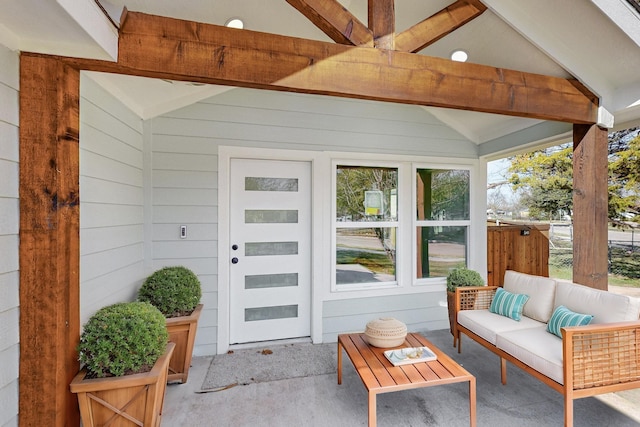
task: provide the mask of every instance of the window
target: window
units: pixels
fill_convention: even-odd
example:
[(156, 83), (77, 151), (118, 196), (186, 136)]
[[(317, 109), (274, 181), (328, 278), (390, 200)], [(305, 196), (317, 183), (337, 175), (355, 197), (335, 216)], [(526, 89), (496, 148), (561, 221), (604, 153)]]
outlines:
[(421, 279), (439, 277), (446, 277), (451, 268), (467, 265), (467, 260), (470, 219), (470, 170), (417, 168), (415, 173), (416, 227), (416, 278)]
[(396, 271), (396, 251), (398, 224), (398, 167), (337, 165), (335, 171), (335, 219), (334, 223), (335, 237), (335, 286), (342, 289), (372, 285), (397, 284)]
[(336, 292), (390, 289), (424, 285), (441, 285), (452, 268), (469, 265), (469, 241), (473, 240), (471, 230), (471, 188), (472, 166), (454, 165), (427, 166), (413, 163), (409, 160), (392, 162), (384, 160), (336, 160), (333, 164), (332, 196), (333, 200), (332, 235), (332, 291)]

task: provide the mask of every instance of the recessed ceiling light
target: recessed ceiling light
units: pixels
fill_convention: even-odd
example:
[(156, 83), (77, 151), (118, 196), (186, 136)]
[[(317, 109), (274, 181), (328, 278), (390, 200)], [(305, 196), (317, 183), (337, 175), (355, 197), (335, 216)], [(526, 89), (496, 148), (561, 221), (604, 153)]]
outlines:
[(230, 18), (225, 24), (226, 27), (241, 29), (245, 28), (244, 27), (244, 22), (239, 18)]
[(468, 58), (468, 54), (466, 51), (462, 50), (456, 50), (451, 54), (451, 58), (453, 61), (462, 62), (466, 62)]

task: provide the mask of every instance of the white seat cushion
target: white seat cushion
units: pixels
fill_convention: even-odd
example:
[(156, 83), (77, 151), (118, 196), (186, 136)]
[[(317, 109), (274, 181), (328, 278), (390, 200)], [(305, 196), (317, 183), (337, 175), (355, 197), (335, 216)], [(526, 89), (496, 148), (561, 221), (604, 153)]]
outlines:
[(512, 319), (498, 314), (492, 313), (487, 310), (463, 310), (458, 313), (457, 321), (461, 325), (483, 338), (495, 346), (497, 334), (509, 331), (514, 331), (539, 327), (542, 323), (524, 316), (518, 321)]
[(581, 285), (569, 282), (558, 281), (554, 308), (562, 305), (575, 312), (593, 315), (594, 317), (590, 324), (610, 323), (639, 320), (640, 312), (640, 299), (595, 289)]
[(513, 271), (507, 270), (504, 277), (504, 283), (503, 288), (510, 292), (518, 294), (525, 294), (530, 297), (523, 309), (523, 315), (532, 318), (541, 322), (547, 323), (553, 312), (556, 287), (556, 281), (547, 277), (531, 275)]
[(563, 385), (562, 346), (562, 340), (556, 336), (546, 331), (546, 326), (539, 326), (534, 328), (523, 331), (513, 331), (501, 333), (497, 338), (496, 346), (508, 353), (532, 368), (559, 383)]

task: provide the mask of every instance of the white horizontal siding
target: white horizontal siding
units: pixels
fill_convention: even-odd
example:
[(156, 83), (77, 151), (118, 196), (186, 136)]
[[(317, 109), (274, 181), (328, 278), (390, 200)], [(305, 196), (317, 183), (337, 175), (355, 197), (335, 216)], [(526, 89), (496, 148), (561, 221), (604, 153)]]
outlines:
[[(19, 277), (19, 273), (17, 269), (8, 272), (0, 273), (0, 313), (7, 312), (17, 308), (19, 304), (19, 289), (18, 285)], [(4, 340), (0, 342), (0, 348), (5, 348), (14, 344), (10, 342), (5, 342)], [(13, 333), (17, 335), (18, 331), (14, 331)], [(4, 334), (1, 338), (5, 338)]]
[(137, 223), (130, 225), (123, 225), (111, 227), (84, 228), (80, 230), (80, 236), (81, 254), (91, 254), (106, 251), (113, 248), (130, 246), (140, 243), (144, 237), (143, 232)]
[[(0, 353), (15, 345), (19, 340), (19, 312), (15, 309), (11, 309), (0, 312), (0, 336), (9, 343), (13, 340), (13, 344), (6, 344), (0, 347)], [(16, 372), (10, 373), (4, 372), (0, 375), (0, 379), (9, 380), (12, 375)]]
[(16, 380), (8, 384), (4, 387), (0, 388), (0, 422), (3, 427), (18, 427), (18, 417), (17, 413), (18, 407), (18, 397), (19, 393), (18, 388), (18, 381)]
[(90, 203), (104, 203), (124, 205), (138, 205), (143, 196), (143, 188), (133, 185), (112, 182), (85, 176), (83, 182), (85, 197), (82, 201)]
[[(12, 384), (18, 376), (19, 370), (19, 344), (14, 344), (0, 352), (0, 364), (3, 368), (0, 372), (0, 384)], [(16, 323), (12, 323), (12, 325), (17, 327)], [(1, 390), (0, 394), (2, 394)]]
[(8, 250), (2, 252), (2, 256), (0, 256), (0, 274), (19, 270), (19, 257), (18, 253), (19, 241), (19, 236), (16, 234), (10, 234), (6, 235), (0, 235), (0, 248), (4, 248)]
[[(86, 151), (81, 149), (80, 158), (81, 172), (83, 177), (89, 177), (103, 180), (109, 182), (121, 183), (142, 188), (143, 184), (142, 177), (142, 171), (141, 166), (137, 167), (122, 163), (101, 155), (91, 152)], [(83, 138), (81, 133), (81, 139)]]
[(190, 153), (159, 153), (155, 152), (153, 156), (153, 161), (154, 169), (167, 171), (214, 172), (217, 167), (217, 156), (213, 155)]
[[(2, 112), (2, 121), (10, 125), (17, 126), (19, 121), (19, 99), (18, 92), (15, 87), (10, 86), (3, 82), (0, 82), (0, 112)], [(3, 69), (4, 67), (4, 61), (3, 63)]]
[(154, 206), (153, 213), (154, 223), (165, 223), (181, 224), (202, 223), (217, 223), (217, 207), (213, 206), (166, 206)]
[(436, 330), (448, 327), (446, 300), (446, 293), (438, 292), (368, 298), (326, 301), (323, 305), (323, 342), (336, 342), (338, 334), (356, 331), (364, 331), (368, 321), (381, 317), (393, 317), (405, 323), (409, 331), (428, 330)]
[[(218, 149), (219, 145), (314, 151), (340, 151), (436, 157), (456, 157), (477, 158), (477, 147), (439, 121), (421, 107), (310, 95), (242, 89), (235, 89), (209, 99), (166, 114), (152, 120), (152, 185), (153, 257), (154, 268), (170, 265), (184, 264), (193, 269), (203, 282), (203, 298), (206, 302), (197, 336), (195, 354), (215, 354), (217, 339), (217, 305)], [(374, 304), (359, 312), (348, 308), (354, 300), (343, 303), (332, 301), (324, 304), (323, 338), (331, 340), (341, 331), (363, 329), (363, 325), (382, 310), (407, 320), (412, 328), (445, 328), (446, 310), (439, 303), (440, 292), (366, 300)], [(179, 225), (188, 225), (187, 239), (179, 239)]]
[(0, 328), (0, 427), (17, 426), (19, 374), (19, 237), (19, 203), (18, 194), (19, 178), (18, 174), (19, 168), (19, 61), (18, 54), (0, 45), (0, 119), (0, 255)]
[(0, 211), (2, 214), (0, 217), (0, 235), (17, 235), (19, 228), (19, 201), (17, 198), (0, 196)]
[[(17, 162), (19, 157), (19, 150), (17, 142), (18, 141), (19, 131), (17, 124), (12, 123), (0, 120), (0, 158), (7, 160), (12, 160)], [(16, 94), (13, 96), (17, 96), (17, 92)]]
[[(217, 170), (218, 166), (217, 145), (212, 143), (208, 138), (195, 138), (187, 136), (162, 136), (155, 131), (159, 120), (153, 120), (153, 129), (151, 158), (152, 166), (152, 249), (154, 270), (165, 266), (182, 265), (196, 272), (202, 284), (203, 292), (201, 302), (205, 305), (200, 319), (194, 352), (195, 355), (216, 354), (215, 344), (217, 317), (217, 224), (218, 213)], [(180, 239), (180, 225), (187, 225), (187, 238)], [(184, 126), (190, 126), (187, 120)]]
[(106, 203), (86, 203), (81, 206), (81, 226), (85, 228), (108, 227), (139, 225), (142, 223), (143, 215), (143, 207), (135, 205), (113, 205)]
[(80, 254), (81, 308), (80, 316), (83, 323), (99, 308), (113, 303), (133, 300), (144, 277), (144, 232), (143, 127), (142, 120), (129, 110), (120, 102), (106, 92), (85, 74), (82, 74), (81, 82), (80, 135)]
[[(83, 305), (81, 309), (81, 323), (84, 324), (95, 311), (113, 302), (130, 301), (134, 300), (137, 295), (137, 291), (142, 283), (144, 277), (142, 277), (140, 264), (138, 261), (128, 266), (119, 266), (117, 270), (112, 270), (107, 274), (84, 280), (82, 284), (83, 289), (91, 289), (91, 299), (83, 299)], [(125, 284), (128, 286), (114, 286), (114, 284)]]
[[(185, 188), (197, 188), (218, 190), (218, 176), (217, 171), (191, 171), (169, 170), (159, 170), (155, 169), (153, 173), (153, 183), (155, 188), (174, 188), (178, 189)], [(217, 197), (215, 199), (217, 202)]]
[[(275, 126), (283, 128), (300, 129), (313, 134), (317, 131), (348, 135), (359, 138), (374, 135), (384, 135), (396, 138), (419, 138), (428, 135), (447, 140), (460, 140), (447, 127), (438, 122), (432, 121), (428, 122), (420, 121), (421, 117), (416, 117), (416, 121), (411, 121), (409, 117), (382, 115), (375, 117), (366, 117), (358, 116), (354, 117), (353, 112), (342, 115), (333, 111), (289, 111), (268, 109), (258, 109), (253, 106), (235, 106), (212, 104), (204, 102), (182, 109), (171, 115), (172, 118), (193, 121), (208, 121), (214, 116), (218, 122), (233, 124), (239, 124), (258, 129), (265, 127), (271, 128)], [(416, 107), (401, 107), (394, 110), (408, 111), (417, 109)], [(328, 130), (324, 120), (331, 121), (331, 126)], [(426, 114), (423, 110), (420, 114)], [(319, 121), (319, 117), (325, 119)]]
[[(218, 232), (217, 227), (212, 227), (209, 223), (195, 224), (193, 223), (188, 226), (188, 240), (193, 241), (205, 240), (210, 242), (218, 240)], [(180, 232), (179, 227), (175, 224), (154, 224), (153, 229), (153, 236), (156, 241), (161, 242), (171, 241), (178, 237)]]
[(216, 145), (236, 145), (288, 149), (347, 151), (440, 156), (477, 157), (477, 146), (436, 119), (423, 108), (416, 106), (308, 95), (240, 89), (236, 89), (168, 114), (154, 122), (154, 134), (165, 136), (180, 136), (170, 143), (177, 146), (187, 138), (210, 140)]
[[(142, 163), (142, 147), (128, 144), (130, 138), (135, 137), (140, 138), (140, 133), (134, 131), (130, 128), (119, 126), (98, 128), (87, 125), (82, 129), (84, 130), (83, 139), (87, 141), (83, 146), (83, 150), (101, 155), (115, 161), (135, 167), (139, 167)], [(105, 133), (118, 131), (126, 132), (126, 135), (115, 136), (111, 133)], [(95, 110), (98, 110), (95, 106), (88, 104)], [(92, 116), (96, 115), (98, 111), (94, 111)], [(83, 112), (85, 107), (86, 103), (83, 106)], [(130, 141), (134, 143), (137, 141)]]
[(154, 188), (153, 195), (154, 204), (168, 206), (166, 205), (178, 204), (182, 206), (217, 206), (217, 190), (211, 189), (204, 190), (199, 188), (198, 189), (188, 188)]
[(4, 197), (9, 197), (14, 198), (18, 196), (18, 192), (16, 184), (18, 181), (18, 162), (11, 160), (6, 160), (0, 159), (0, 194), (4, 195)]

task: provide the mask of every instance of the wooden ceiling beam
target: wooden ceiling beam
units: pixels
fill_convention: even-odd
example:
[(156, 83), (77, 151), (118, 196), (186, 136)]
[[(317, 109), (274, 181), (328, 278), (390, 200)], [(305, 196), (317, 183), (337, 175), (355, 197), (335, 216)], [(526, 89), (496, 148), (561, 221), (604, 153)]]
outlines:
[(373, 33), (374, 47), (381, 49), (395, 50), (395, 0), (368, 0), (368, 27)]
[(488, 8), (478, 0), (458, 0), (456, 2), (410, 28), (395, 36), (395, 49), (399, 51), (410, 52), (417, 52), (434, 43), (482, 14)]
[[(120, 69), (123, 73), (207, 83), (337, 96), (458, 109), (583, 124), (596, 123), (598, 102), (593, 95), (586, 94), (567, 79), (540, 75), (407, 53), (360, 47), (354, 47), (237, 29), (130, 12), (121, 28), (118, 65), (111, 67)], [(79, 67), (100, 67), (92, 62)]]
[(373, 32), (345, 8), (336, 0), (287, 0), (288, 3), (300, 12), (335, 42), (341, 44), (357, 46), (373, 46)]

